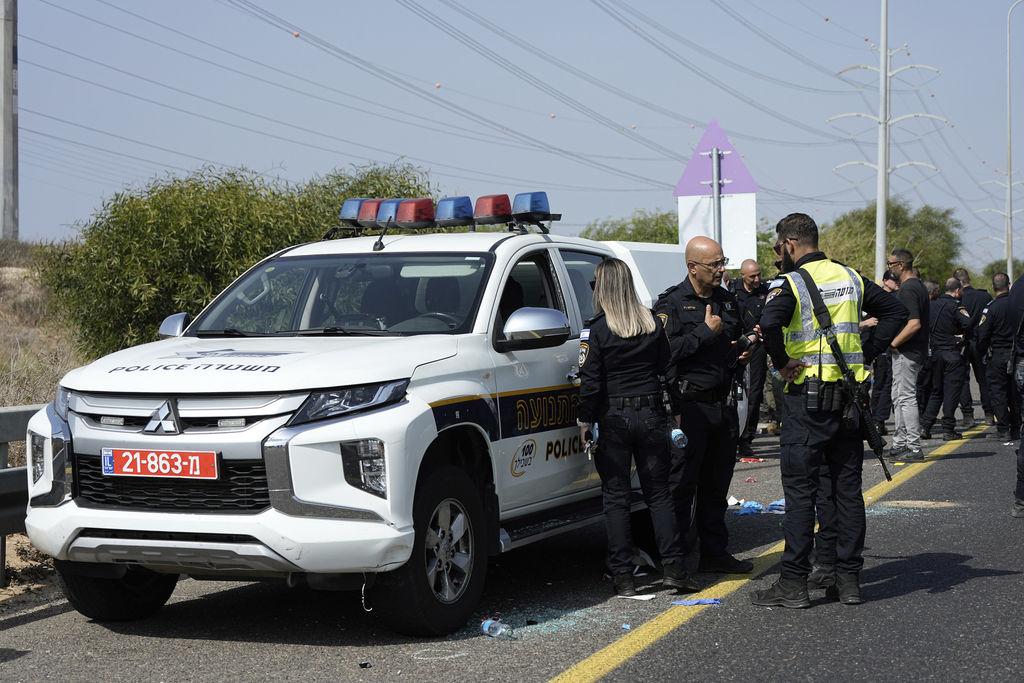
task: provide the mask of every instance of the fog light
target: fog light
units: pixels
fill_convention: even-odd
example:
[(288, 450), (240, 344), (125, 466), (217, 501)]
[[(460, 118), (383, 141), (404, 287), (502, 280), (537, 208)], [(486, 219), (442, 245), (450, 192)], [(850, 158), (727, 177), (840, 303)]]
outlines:
[(32, 471), (33, 483), (38, 482), (43, 476), (45, 469), (45, 438), (37, 434), (30, 432), (30, 458)]
[(380, 439), (364, 439), (353, 441), (341, 442), (340, 445), (343, 462), (344, 475), (347, 483), (359, 489), (383, 498), (387, 498), (387, 483), (384, 444)]

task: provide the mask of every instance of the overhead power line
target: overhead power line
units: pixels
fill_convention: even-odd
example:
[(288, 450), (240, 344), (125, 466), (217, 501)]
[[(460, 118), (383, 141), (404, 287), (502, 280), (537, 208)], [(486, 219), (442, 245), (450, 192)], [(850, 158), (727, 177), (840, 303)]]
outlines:
[(722, 81), (694, 64), (652, 36), (617, 10), (604, 0), (590, 0), (595, 6), (659, 51), (688, 70), (726, 93), (775, 119), (817, 136), (832, 140), (851, 141), (845, 138), (807, 124), (779, 111), (769, 107)]
[(472, 110), (436, 97), (408, 80), (352, 53), (281, 17), (247, 0), (227, 0), (238, 10), (283, 32), (287, 32), (313, 47), (370, 75), (429, 102), (453, 112), (466, 119), (510, 136), (535, 148), (610, 174), (647, 184), (656, 188), (669, 189), (673, 186), (660, 180), (627, 171), (583, 156), (570, 150), (546, 142), (536, 137), (511, 128)]

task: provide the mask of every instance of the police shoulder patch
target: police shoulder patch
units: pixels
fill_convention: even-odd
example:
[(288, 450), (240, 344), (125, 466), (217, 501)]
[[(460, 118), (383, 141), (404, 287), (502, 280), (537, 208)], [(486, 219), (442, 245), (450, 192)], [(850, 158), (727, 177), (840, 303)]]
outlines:
[(971, 318), (970, 314), (966, 309), (961, 307), (959, 311), (962, 315), (968, 318)]
[(767, 295), (765, 299), (766, 304), (779, 295), (784, 291), (781, 287), (777, 287), (770, 290)]
[(987, 318), (987, 308), (985, 313), (984, 311), (979, 320), (979, 326), (984, 325), (985, 322)]
[(667, 327), (668, 323), (669, 315), (666, 313), (656, 313), (657, 317), (661, 320), (663, 327)]
[(582, 368), (587, 360), (589, 353), (589, 344), (585, 342), (581, 342), (579, 351), (578, 362), (578, 366)]

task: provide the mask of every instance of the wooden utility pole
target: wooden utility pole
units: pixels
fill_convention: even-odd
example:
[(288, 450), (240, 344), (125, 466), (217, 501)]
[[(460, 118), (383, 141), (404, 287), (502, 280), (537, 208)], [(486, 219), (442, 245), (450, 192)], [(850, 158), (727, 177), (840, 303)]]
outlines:
[(0, 201), (0, 238), (15, 240), (19, 238), (19, 213), (18, 131), (17, 40), (17, 0), (0, 0), (0, 25), (0, 69), (3, 75), (0, 87), (0, 124), (2, 131), (0, 138)]

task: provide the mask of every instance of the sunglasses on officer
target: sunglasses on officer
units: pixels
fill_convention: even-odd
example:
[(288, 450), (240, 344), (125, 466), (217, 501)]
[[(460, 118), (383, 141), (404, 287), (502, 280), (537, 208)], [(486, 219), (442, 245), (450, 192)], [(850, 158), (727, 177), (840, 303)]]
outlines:
[(697, 261), (690, 261), (687, 263), (703, 266), (713, 271), (723, 270), (729, 265), (729, 260), (726, 256), (721, 259), (708, 263)]
[(780, 239), (773, 245), (773, 249), (776, 254), (781, 256), (783, 247), (787, 241), (797, 239), (793, 237), (785, 237)]

